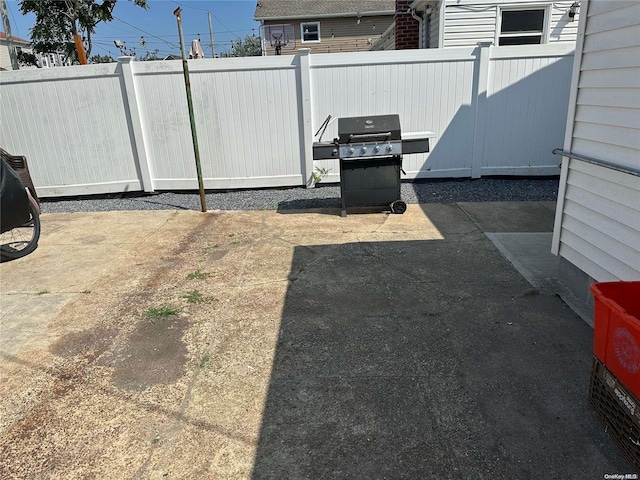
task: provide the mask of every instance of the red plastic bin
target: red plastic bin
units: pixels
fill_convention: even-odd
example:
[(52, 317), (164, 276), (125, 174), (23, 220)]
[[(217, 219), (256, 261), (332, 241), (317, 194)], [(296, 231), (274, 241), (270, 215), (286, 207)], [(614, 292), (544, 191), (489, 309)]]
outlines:
[(620, 382), (636, 396), (640, 398), (640, 281), (628, 282), (603, 282), (591, 284), (591, 291), (594, 295), (595, 304), (594, 317), (594, 354)]

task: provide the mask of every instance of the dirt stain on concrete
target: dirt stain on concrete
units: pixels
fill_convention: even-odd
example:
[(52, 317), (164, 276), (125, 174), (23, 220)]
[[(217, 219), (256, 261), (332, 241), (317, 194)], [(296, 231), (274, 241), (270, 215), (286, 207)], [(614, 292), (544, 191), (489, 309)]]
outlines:
[(112, 381), (114, 385), (125, 390), (144, 390), (158, 384), (173, 384), (183, 375), (188, 352), (182, 337), (189, 324), (188, 318), (172, 315), (140, 322), (120, 350), (111, 364), (115, 369), (112, 377)]
[(208, 261), (212, 262), (212, 263), (220, 260), (225, 257), (229, 250), (225, 249), (223, 250), (214, 250), (208, 253), (207, 257), (206, 257)]
[(49, 347), (49, 351), (53, 354), (62, 357), (72, 357), (76, 355), (83, 355), (87, 361), (91, 362), (105, 352), (111, 345), (117, 334), (117, 329), (113, 328), (98, 327), (88, 330), (77, 332), (67, 334), (56, 341)]

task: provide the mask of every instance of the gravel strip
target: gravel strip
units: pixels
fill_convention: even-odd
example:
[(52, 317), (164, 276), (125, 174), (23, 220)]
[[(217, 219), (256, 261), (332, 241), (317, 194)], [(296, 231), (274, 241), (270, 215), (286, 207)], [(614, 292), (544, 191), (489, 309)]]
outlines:
[[(557, 177), (539, 177), (537, 178), (499, 178), (465, 179), (436, 179), (420, 180), (402, 183), (402, 198), (407, 204), (505, 201), (556, 201), (559, 181)], [(281, 189), (241, 190), (206, 193), (208, 210), (280, 210), (326, 208), (340, 208), (340, 189), (338, 184), (320, 184), (316, 188), (308, 189), (301, 187)], [(179, 209), (200, 210), (200, 200), (197, 192), (165, 192), (152, 194), (123, 194), (86, 197), (42, 199), (42, 212), (47, 213), (143, 210), (174, 210)]]

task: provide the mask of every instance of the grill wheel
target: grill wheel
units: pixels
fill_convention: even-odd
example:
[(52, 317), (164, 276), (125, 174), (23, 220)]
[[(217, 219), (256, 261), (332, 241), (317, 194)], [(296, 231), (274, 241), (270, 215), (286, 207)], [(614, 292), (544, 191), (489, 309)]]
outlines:
[(397, 214), (402, 214), (406, 212), (407, 208), (407, 206), (405, 202), (400, 200), (398, 200), (390, 204), (391, 211), (392, 213)]

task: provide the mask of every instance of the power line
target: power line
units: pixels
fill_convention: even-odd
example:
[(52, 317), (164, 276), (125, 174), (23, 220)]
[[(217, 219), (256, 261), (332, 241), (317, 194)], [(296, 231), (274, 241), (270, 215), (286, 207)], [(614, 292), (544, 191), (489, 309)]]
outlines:
[(10, 15), (13, 20), (13, 23), (15, 27), (16, 32), (18, 37), (21, 37), (20, 31), (19, 30), (18, 25), (13, 14), (13, 13), (12, 9), (10, 9), (7, 4), (7, 9)]
[(171, 1), (183, 7), (195, 10), (203, 11), (208, 12), (210, 11), (206, 9), (203, 9), (187, 5), (182, 4), (174, 0)]
[[(119, 36), (119, 38), (126, 39), (136, 39), (140, 37), (140, 35), (126, 35), (124, 36)], [(226, 33), (238, 33), (249, 32), (255, 29), (243, 29), (241, 30), (237, 30), (230, 32)], [(184, 35), (185, 37), (201, 35), (204, 34), (201, 32), (191, 33), (185, 33)], [(170, 39), (170, 37), (179, 37), (179, 34), (169, 34), (167, 35), (162, 35), (163, 38)], [(110, 39), (112, 36), (99, 35), (97, 36), (95, 35), (91, 38), (103, 38)], [(127, 31), (119, 28), (118, 29), (122, 31)], [(112, 26), (112, 28), (118, 28), (113, 26)]]
[(235, 37), (240, 38), (239, 36), (234, 34), (214, 13), (209, 10), (203, 9), (182, 4), (174, 0), (170, 0), (174, 3), (183, 7), (201, 11), (205, 11), (209, 13), (217, 20), (220, 25), (225, 28), (227, 33), (232, 33)]
[(179, 48), (176, 44), (172, 44), (172, 43), (162, 38), (145, 31), (117, 17), (113, 16), (113, 18), (133, 28), (142, 32), (167, 44), (173, 48)]

